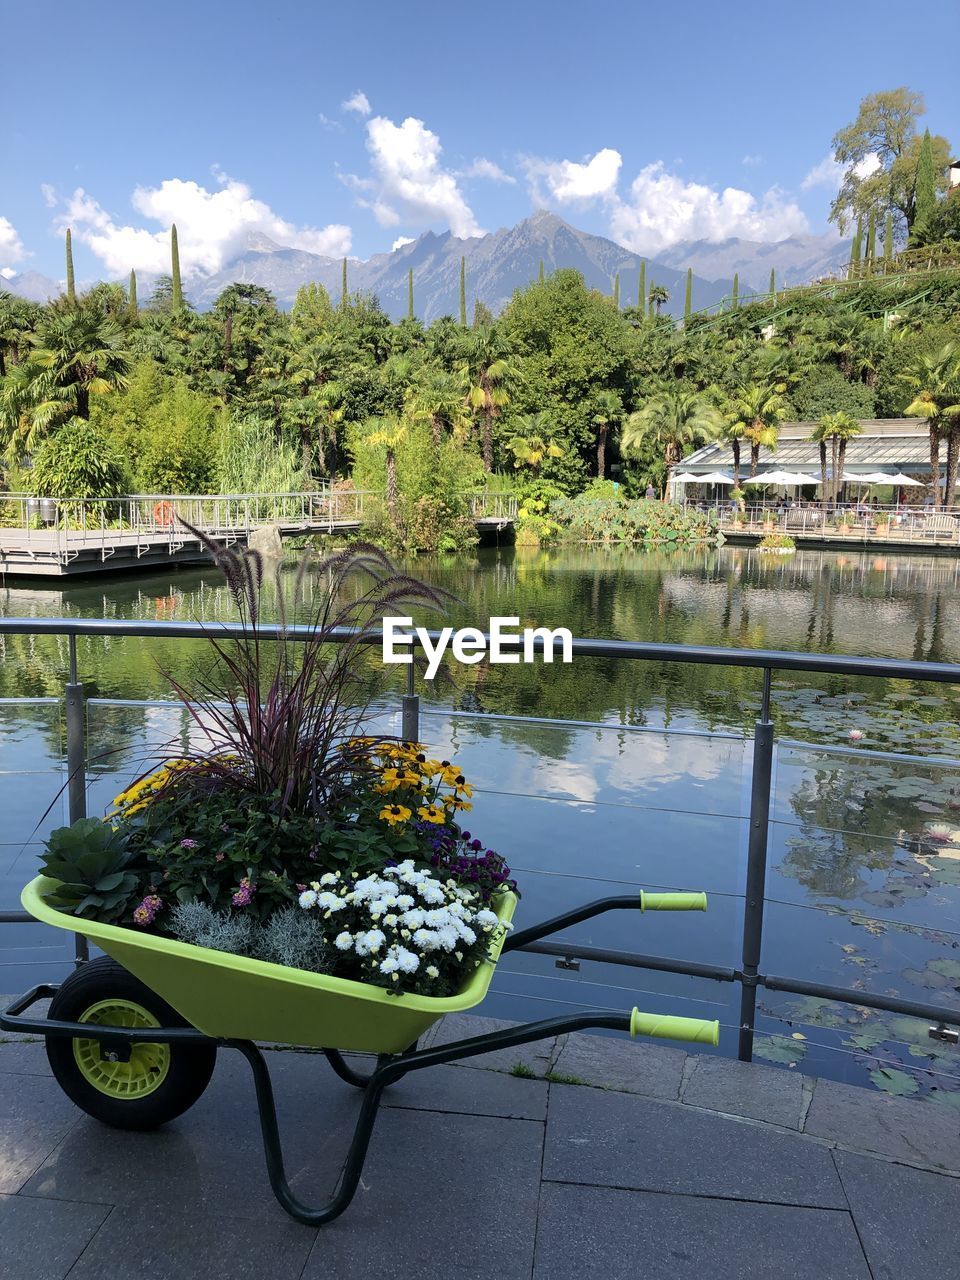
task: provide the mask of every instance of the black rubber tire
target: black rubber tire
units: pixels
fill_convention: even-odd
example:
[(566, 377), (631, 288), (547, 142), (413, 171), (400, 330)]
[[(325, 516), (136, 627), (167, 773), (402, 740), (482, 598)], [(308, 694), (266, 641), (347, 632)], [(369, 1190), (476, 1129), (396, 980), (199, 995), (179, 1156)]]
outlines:
[[(149, 1130), (161, 1126), (185, 1112), (200, 1098), (211, 1078), (216, 1063), (216, 1045), (186, 1045), (169, 1044), (169, 1063), (164, 1081), (145, 1097), (117, 1098), (102, 1092), (83, 1075), (73, 1049), (78, 1042), (69, 1037), (46, 1037), (46, 1052), (53, 1074), (67, 1096), (88, 1115), (112, 1127), (131, 1130)], [(50, 1003), (49, 1018), (73, 1022), (80, 1021), (87, 1010), (103, 1000), (120, 999), (138, 1004), (166, 1028), (190, 1025), (155, 993), (110, 957), (99, 957), (83, 964), (63, 982)]]

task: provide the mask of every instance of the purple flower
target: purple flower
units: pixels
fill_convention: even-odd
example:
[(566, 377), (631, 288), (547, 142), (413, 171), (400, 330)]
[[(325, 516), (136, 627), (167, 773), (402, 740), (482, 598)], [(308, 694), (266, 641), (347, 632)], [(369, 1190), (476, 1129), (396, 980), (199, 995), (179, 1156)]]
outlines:
[(248, 905), (251, 901), (255, 891), (248, 877), (244, 877), (241, 881), (239, 889), (233, 895), (231, 900), (233, 905), (237, 907)]
[(191, 850), (195, 849), (199, 847), (199, 842), (190, 838), (185, 838), (180, 841), (180, 847), (184, 849)]

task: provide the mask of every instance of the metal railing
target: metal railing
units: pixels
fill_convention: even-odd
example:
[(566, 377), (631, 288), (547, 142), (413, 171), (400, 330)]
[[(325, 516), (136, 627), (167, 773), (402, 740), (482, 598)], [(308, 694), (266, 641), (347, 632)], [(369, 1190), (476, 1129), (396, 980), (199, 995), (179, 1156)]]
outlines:
[[(762, 988), (922, 1018), (940, 1027), (960, 1025), (960, 1011), (932, 1003), (761, 972), (774, 750), (774, 726), (771, 716), (771, 691), (773, 672), (794, 672), (960, 684), (960, 665), (859, 656), (574, 638), (571, 651), (576, 657), (737, 667), (758, 671), (761, 678), (760, 710), (753, 732), (745, 897), (740, 933), (740, 968), (561, 942), (534, 941), (521, 950), (567, 959), (575, 958), (740, 985), (738, 1057), (752, 1061), (758, 990)], [(70, 822), (86, 816), (85, 697), (77, 662), (76, 637), (96, 636), (230, 639), (243, 634), (239, 623), (153, 622), (105, 619), (91, 620), (0, 618), (0, 634), (66, 636), (69, 644), (69, 670), (65, 689), (66, 757)], [(420, 702), (415, 685), (415, 668), (410, 664), (402, 704), (402, 736), (415, 741), (420, 736)], [(308, 627), (261, 625), (260, 633), (268, 638), (308, 639), (312, 633)], [(27, 922), (33, 920), (26, 912), (2, 911), (0, 923)], [(331, 633), (332, 641), (343, 641), (356, 634), (345, 628)], [(86, 959), (86, 940), (77, 938), (77, 962)], [(371, 646), (382, 643), (379, 629), (363, 637)], [(542, 636), (534, 642), (537, 653), (545, 650)], [(439, 632), (429, 632), (431, 643), (437, 643)]]
[(739, 511), (729, 507), (712, 508), (720, 528), (727, 533), (763, 534), (772, 532), (846, 541), (857, 539), (867, 542), (891, 542), (909, 544), (960, 544), (960, 513), (938, 508), (844, 504), (824, 509), (818, 506), (780, 507), (751, 504)]

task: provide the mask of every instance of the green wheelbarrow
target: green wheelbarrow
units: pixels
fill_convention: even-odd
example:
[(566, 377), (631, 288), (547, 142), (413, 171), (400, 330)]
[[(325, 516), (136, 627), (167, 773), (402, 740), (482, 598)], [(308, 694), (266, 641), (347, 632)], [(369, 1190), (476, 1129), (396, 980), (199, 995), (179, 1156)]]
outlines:
[[(213, 1073), (218, 1047), (234, 1048), (245, 1057), (253, 1073), (269, 1180), (278, 1202), (294, 1219), (312, 1226), (324, 1225), (344, 1212), (356, 1192), (384, 1088), (413, 1071), (580, 1030), (606, 1028), (640, 1035), (717, 1045), (719, 1022), (640, 1013), (585, 1012), (517, 1026), (420, 1050), (417, 1040), (442, 1016), (474, 1008), (484, 999), (500, 955), (610, 910), (705, 910), (707, 897), (699, 893), (651, 893), (603, 899), (508, 936), (517, 897), (505, 892), (495, 904), (501, 924), (489, 955), (454, 997), (395, 996), (373, 986), (224, 953), (63, 913), (50, 906), (44, 896), (56, 883), (38, 876), (23, 890), (22, 904), (38, 920), (88, 937), (105, 955), (82, 963), (61, 985), (38, 985), (14, 1001), (0, 1016), (0, 1029), (43, 1036), (54, 1077), (73, 1102), (93, 1118), (114, 1127), (138, 1130), (153, 1129), (181, 1115), (201, 1097)], [(293, 1196), (286, 1179), (271, 1078), (257, 1041), (320, 1049), (340, 1079), (363, 1090), (363, 1098), (340, 1180), (328, 1204), (313, 1209)], [(376, 1054), (376, 1064), (368, 1075), (355, 1071), (342, 1055), (352, 1051)], [(50, 998), (47, 1016), (29, 1016), (31, 1005)]]

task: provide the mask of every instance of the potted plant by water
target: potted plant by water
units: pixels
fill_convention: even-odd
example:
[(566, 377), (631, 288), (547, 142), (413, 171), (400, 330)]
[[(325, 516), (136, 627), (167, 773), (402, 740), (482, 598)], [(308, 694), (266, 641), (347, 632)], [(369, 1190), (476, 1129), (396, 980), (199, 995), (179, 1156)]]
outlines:
[[(439, 1015), (480, 1002), (517, 900), (505, 860), (460, 826), (471, 805), (472, 786), (454, 761), (434, 758), (420, 744), (364, 733), (370, 700), (368, 643), (383, 614), (442, 607), (445, 594), (397, 572), (379, 549), (361, 545), (321, 559), (311, 577), (314, 603), (297, 629), (291, 626), (276, 582), (281, 638), (266, 636), (260, 617), (265, 564), (256, 552), (213, 551), (239, 605), (242, 627), (235, 638), (209, 632), (210, 661), (189, 690), (173, 680), (173, 689), (194, 722), (201, 750), (173, 755), (125, 789), (103, 821), (88, 818), (51, 834), (40, 876), (25, 889), (24, 903), (38, 918), (84, 933), (119, 964), (105, 971), (117, 987), (101, 1020), (127, 1016), (138, 1026), (190, 1024), (209, 1035), (393, 1053), (408, 1047)], [(101, 1003), (68, 981), (54, 997), (50, 1017), (96, 1022)], [(55, 1073), (70, 1096), (91, 1085), (68, 1040), (50, 1041)], [(307, 583), (305, 561), (292, 584), (294, 599), (303, 600)], [(200, 1092), (207, 1082), (193, 1064)], [(102, 1054), (89, 1069), (103, 1072)]]

